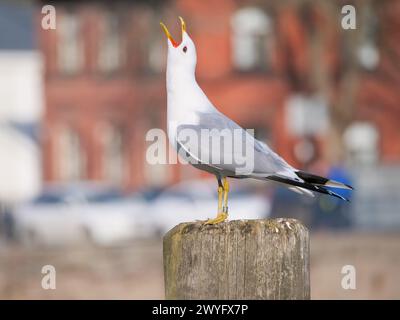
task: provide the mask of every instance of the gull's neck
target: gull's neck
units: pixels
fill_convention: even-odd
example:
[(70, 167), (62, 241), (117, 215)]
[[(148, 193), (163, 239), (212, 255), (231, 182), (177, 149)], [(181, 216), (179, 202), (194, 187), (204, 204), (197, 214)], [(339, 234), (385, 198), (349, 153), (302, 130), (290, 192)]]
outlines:
[(214, 108), (205, 94), (196, 81), (194, 70), (187, 70), (173, 66), (174, 67), (167, 66), (167, 86), (168, 108), (168, 114), (172, 116), (176, 115), (177, 113), (182, 114), (186, 114), (198, 112), (207, 112)]

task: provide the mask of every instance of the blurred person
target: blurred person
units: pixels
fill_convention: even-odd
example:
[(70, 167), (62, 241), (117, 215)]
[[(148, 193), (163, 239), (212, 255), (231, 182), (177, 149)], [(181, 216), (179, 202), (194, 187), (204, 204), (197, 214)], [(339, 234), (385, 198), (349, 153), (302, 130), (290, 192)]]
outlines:
[[(333, 180), (337, 180), (352, 186), (353, 181), (345, 165), (340, 162), (336, 165), (332, 165), (325, 155), (325, 146), (320, 144), (318, 140), (315, 136), (309, 135), (304, 137), (298, 142), (298, 146), (295, 150), (295, 156), (299, 162), (303, 164), (303, 169), (307, 171), (315, 173)], [(306, 220), (311, 227), (316, 228), (320, 227), (333, 228), (346, 228), (351, 226), (350, 207), (350, 202), (345, 202), (338, 199), (330, 199), (326, 197), (317, 197), (312, 200), (305, 202), (299, 202), (303, 210), (299, 208), (290, 210), (295, 213), (299, 211), (308, 212)], [(329, 189), (350, 200), (351, 192), (348, 190), (333, 188)], [(288, 193), (288, 198), (291, 198)], [(303, 216), (298, 216), (304, 218)]]
[[(324, 197), (318, 197), (313, 203), (311, 207), (312, 213), (312, 226), (315, 228), (332, 228), (336, 229), (343, 228), (350, 228), (352, 224), (350, 213), (351, 202), (335, 201), (337, 200)], [(353, 180), (349, 172), (343, 164), (331, 165), (327, 163), (323, 163), (324, 161), (320, 160), (317, 166), (321, 168), (325, 167), (327, 171), (323, 173), (330, 179), (339, 179), (344, 183), (349, 184), (353, 184)], [(332, 189), (342, 196), (347, 198), (351, 201), (351, 193), (345, 190)]]

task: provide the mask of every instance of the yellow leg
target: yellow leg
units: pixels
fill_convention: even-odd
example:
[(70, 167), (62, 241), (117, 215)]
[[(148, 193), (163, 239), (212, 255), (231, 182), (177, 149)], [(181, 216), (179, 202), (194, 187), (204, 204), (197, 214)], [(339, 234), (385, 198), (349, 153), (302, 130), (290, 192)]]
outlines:
[(218, 209), (217, 214), (219, 214), (223, 212), (222, 199), (223, 201), (223, 187), (218, 187)]
[[(227, 199), (229, 190), (229, 185), (226, 178), (224, 178), (223, 181), (223, 187), (219, 187), (218, 190), (218, 210), (217, 217), (213, 219), (209, 219), (204, 223), (207, 224), (216, 224), (224, 221), (227, 219), (228, 215)], [(222, 206), (222, 200), (224, 200), (224, 206)]]
[(223, 184), (224, 192), (224, 200), (223, 213), (224, 211), (227, 215), (228, 213), (228, 198), (229, 188), (229, 184), (227, 178), (224, 178)]

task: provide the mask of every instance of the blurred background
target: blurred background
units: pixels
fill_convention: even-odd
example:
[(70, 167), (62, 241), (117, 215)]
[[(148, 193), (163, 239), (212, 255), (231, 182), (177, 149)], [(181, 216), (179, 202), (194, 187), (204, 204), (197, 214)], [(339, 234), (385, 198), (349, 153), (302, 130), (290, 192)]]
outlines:
[[(324, 1), (314, 0), (262, 0), (76, 1), (12, 1), (0, 0), (0, 299), (103, 298), (163, 299), (162, 235), (179, 222), (214, 217), (216, 210), (216, 184), (214, 178), (187, 165), (150, 165), (146, 160), (146, 134), (151, 128), (166, 128), (166, 92), (165, 87), (166, 39), (159, 26), (162, 19), (177, 40), (181, 36), (177, 15), (183, 15), (198, 52), (197, 79), (205, 92), (220, 110), (246, 128), (254, 128), (256, 137), (268, 144), (294, 166), (353, 185), (350, 204), (324, 196), (306, 198), (273, 184), (232, 181), (231, 219), (247, 218), (292, 217), (300, 219), (311, 231), (311, 286), (313, 299), (400, 298), (400, 91), (400, 21), (400, 2), (395, 0)], [(42, 266), (51, 264), (57, 270), (57, 290), (45, 290), (41, 288)], [(343, 265), (354, 265), (357, 273), (357, 290), (344, 290), (341, 286)], [(356, 9), (356, 29), (343, 29), (341, 7), (351, 3)], [(42, 27), (42, 23), (49, 11), (44, 5), (54, 5), (56, 16), (55, 29)]]

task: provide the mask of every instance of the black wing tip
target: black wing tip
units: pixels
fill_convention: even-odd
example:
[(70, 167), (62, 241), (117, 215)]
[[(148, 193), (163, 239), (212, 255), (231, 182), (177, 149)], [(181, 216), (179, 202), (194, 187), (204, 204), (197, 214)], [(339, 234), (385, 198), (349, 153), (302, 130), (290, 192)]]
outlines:
[(325, 185), (324, 186), (326, 187), (338, 189), (347, 189), (353, 191), (354, 191), (354, 187), (353, 187), (350, 185), (340, 182), (345, 188), (337, 186)]
[[(338, 186), (325, 185), (325, 187), (333, 188), (338, 189), (345, 189), (352, 190), (353, 192), (354, 188), (354, 187), (351, 186), (351, 185), (340, 182), (338, 183), (342, 184), (345, 188)], [(330, 179), (329, 181), (331, 181)]]
[(270, 176), (268, 176), (267, 179), (287, 184), (305, 188), (305, 189), (329, 195), (340, 199), (345, 201), (350, 202), (350, 200), (328, 189), (324, 186), (320, 186), (311, 184), (306, 182), (302, 182), (290, 179), (285, 177), (274, 175)]
[[(343, 183), (343, 182), (331, 180), (325, 177), (320, 176), (303, 171), (299, 170), (295, 172), (298, 177), (302, 179), (307, 183), (320, 185), (326, 187), (342, 189), (344, 187), (338, 186), (341, 185), (351, 190), (355, 190), (354, 189), (351, 185)], [(340, 184), (336, 186), (332, 185), (333, 186), (328, 185), (331, 181), (331, 183)]]

